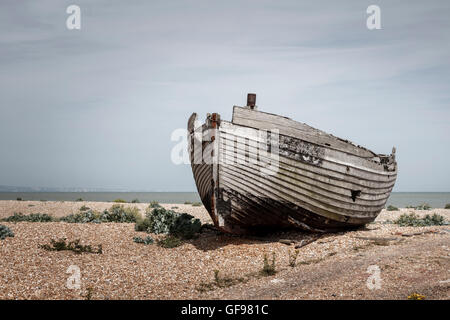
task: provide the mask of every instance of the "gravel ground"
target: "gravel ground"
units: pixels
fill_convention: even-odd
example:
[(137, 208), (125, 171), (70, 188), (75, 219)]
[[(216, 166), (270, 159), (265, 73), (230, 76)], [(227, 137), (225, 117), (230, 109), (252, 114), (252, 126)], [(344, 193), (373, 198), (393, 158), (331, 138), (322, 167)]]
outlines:
[[(213, 232), (202, 233), (199, 238), (184, 242), (180, 247), (167, 249), (154, 245), (137, 244), (132, 241), (135, 236), (146, 237), (146, 233), (134, 231), (134, 223), (72, 224), (60, 222), (44, 223), (14, 223), (0, 222), (15, 232), (15, 237), (0, 240), (0, 299), (86, 299), (89, 291), (92, 299), (406, 299), (408, 295), (415, 292), (425, 295), (427, 299), (450, 299), (450, 283), (450, 226), (430, 227), (402, 227), (385, 223), (405, 212), (415, 212), (420, 215), (438, 213), (450, 220), (450, 210), (438, 209), (427, 211), (415, 211), (408, 208), (398, 211), (382, 211), (376, 221), (356, 231), (320, 235), (300, 232), (288, 232), (275, 234), (265, 238), (244, 238), (217, 234)], [(30, 213), (44, 213), (61, 216), (77, 212), (82, 204), (98, 211), (111, 207), (112, 203), (78, 202), (0, 201), (0, 219), (9, 216), (15, 212)], [(102, 245), (102, 254), (45, 251), (38, 246), (61, 237), (71, 240), (80, 239), (83, 244)], [(204, 207), (171, 204), (162, 206), (168, 208), (177, 207), (176, 211), (187, 212), (207, 223), (211, 221)], [(295, 267), (289, 266), (289, 255), (294, 253), (294, 245), (280, 244), (279, 239), (304, 240), (311, 243), (300, 248)], [(70, 265), (78, 266), (81, 272), (81, 289), (68, 289), (66, 283), (71, 274), (66, 272)], [(372, 264), (380, 268), (381, 288), (370, 290), (366, 284), (369, 274), (367, 270)], [(271, 276), (260, 276), (265, 252), (271, 259), (273, 251), (276, 255), (276, 274)], [(214, 279), (214, 270), (219, 270), (220, 281), (218, 287)], [(143, 213), (148, 204), (125, 204), (138, 207)], [(420, 231), (428, 233), (406, 236)], [(155, 240), (161, 236), (151, 235)]]

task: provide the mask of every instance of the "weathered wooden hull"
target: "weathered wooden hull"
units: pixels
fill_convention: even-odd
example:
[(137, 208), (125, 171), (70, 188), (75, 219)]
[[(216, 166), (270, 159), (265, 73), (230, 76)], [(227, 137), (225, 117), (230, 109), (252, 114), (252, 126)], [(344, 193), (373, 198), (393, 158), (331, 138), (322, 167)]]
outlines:
[[(195, 113), (191, 118), (188, 124), (191, 162), (194, 178), (202, 201), (217, 227), (225, 232), (236, 233), (247, 233), (261, 229), (287, 228), (292, 227), (321, 232), (340, 230), (359, 226), (374, 220), (384, 206), (395, 183), (397, 172), (395, 156), (377, 155), (368, 150), (289, 119), (244, 108), (234, 107), (233, 122), (220, 121), (217, 114), (210, 117), (204, 125), (194, 128)], [(278, 145), (276, 152), (270, 153), (273, 146), (273, 136), (261, 134), (261, 130), (271, 130), (276, 128)], [(214, 155), (214, 159), (204, 159), (204, 155)]]

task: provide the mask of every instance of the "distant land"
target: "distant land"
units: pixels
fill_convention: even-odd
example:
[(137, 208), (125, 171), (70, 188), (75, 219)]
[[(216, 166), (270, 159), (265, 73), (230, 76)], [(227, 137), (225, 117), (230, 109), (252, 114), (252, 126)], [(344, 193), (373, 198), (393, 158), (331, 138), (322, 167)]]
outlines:
[[(23, 200), (45, 201), (75, 201), (80, 198), (85, 201), (106, 202), (110, 202), (119, 198), (130, 202), (137, 199), (141, 202), (145, 202), (158, 201), (162, 203), (183, 203), (187, 201), (194, 202), (199, 202), (200, 198), (197, 191), (180, 191), (176, 192), (158, 191), (148, 191), (105, 188), (89, 188), (71, 187), (61, 188), (39, 187), (5, 186), (0, 184), (0, 200), (15, 200), (19, 198)], [(450, 203), (450, 192), (392, 192), (385, 206), (393, 205), (398, 207), (415, 206), (425, 203), (429, 204), (433, 208), (443, 208)]]
[[(197, 190), (181, 191), (182, 190), (177, 191), (151, 190), (136, 189), (106, 188), (97, 188), (75, 187), (36, 187), (14, 186), (0, 185), (0, 192), (64, 192), (100, 192), (104, 193), (107, 192), (111, 192), (118, 193), (116, 192), (145, 193), (164, 193), (162, 192), (174, 193), (197, 192)], [(433, 191), (429, 192), (415, 191), (392, 191), (395, 193), (449, 193), (446, 191)]]
[(133, 190), (114, 188), (92, 188), (70, 187), (61, 188), (47, 187), (32, 187), (14, 186), (10, 186), (0, 185), (0, 192), (152, 192), (154, 191), (142, 190)]

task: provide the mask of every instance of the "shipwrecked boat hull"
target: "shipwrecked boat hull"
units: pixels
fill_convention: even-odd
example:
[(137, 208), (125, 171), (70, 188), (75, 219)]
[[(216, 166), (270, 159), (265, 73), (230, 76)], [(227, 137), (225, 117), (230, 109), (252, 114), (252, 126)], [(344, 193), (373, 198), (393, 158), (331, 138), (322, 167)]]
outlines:
[(368, 150), (287, 118), (258, 111), (250, 107), (234, 107), (233, 122), (222, 121), (217, 113), (210, 115), (204, 125), (195, 126), (196, 114), (192, 115), (188, 123), (189, 139), (189, 150), (194, 178), (201, 198), (216, 227), (226, 232), (239, 234), (248, 233), (262, 229), (287, 228), (293, 227), (316, 232), (335, 231), (359, 226), (373, 221), (384, 207), (396, 180), (397, 172), (397, 165), (395, 161), (395, 150), (388, 156), (375, 154)]

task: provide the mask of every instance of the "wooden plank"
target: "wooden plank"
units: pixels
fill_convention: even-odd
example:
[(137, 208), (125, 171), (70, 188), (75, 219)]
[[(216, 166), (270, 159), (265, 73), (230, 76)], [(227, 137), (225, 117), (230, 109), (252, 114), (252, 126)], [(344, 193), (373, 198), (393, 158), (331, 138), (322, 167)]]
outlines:
[(267, 130), (278, 129), (281, 134), (297, 138), (306, 141), (328, 147), (329, 148), (338, 150), (365, 158), (371, 158), (376, 157), (376, 154), (366, 149), (340, 139), (320, 130), (314, 128), (310, 126), (285, 117), (246, 108), (234, 106), (232, 123), (235, 124), (260, 129)]
[[(279, 168), (280, 172), (287, 175), (291, 175), (300, 179), (314, 179), (317, 183), (325, 188), (336, 186), (345, 190), (361, 190), (361, 195), (369, 195), (378, 196), (390, 193), (394, 185), (394, 181), (387, 183), (380, 181), (365, 181), (364, 179), (341, 175), (337, 173), (307, 164), (301, 164), (303, 165), (298, 167), (299, 163), (287, 158), (280, 157)], [(223, 149), (223, 156), (231, 157), (232, 156), (238, 161), (244, 164), (253, 164), (248, 162), (245, 153), (242, 149), (238, 149), (234, 152)], [(269, 160), (264, 159), (260, 159), (266, 162)]]
[[(376, 163), (370, 160), (337, 151), (324, 148), (325, 149), (324, 153), (316, 156), (322, 160), (320, 167), (333, 170), (349, 176), (354, 176), (360, 179), (367, 179), (379, 182), (380, 181), (388, 182), (395, 181), (396, 177), (396, 171), (392, 171), (386, 172), (382, 164)], [(258, 134), (257, 129), (249, 128), (244, 128), (247, 130), (235, 129), (237, 126), (233, 124), (222, 121), (222, 125), (220, 129), (222, 137), (228, 140), (227, 144), (231, 144), (235, 141), (239, 142), (235, 144), (244, 144), (250, 148), (254, 148), (262, 142), (264, 142)], [(282, 147), (280, 145), (280, 156), (290, 157), (288, 155), (283, 153)], [(294, 161), (301, 163), (303, 162), (293, 159)], [(247, 142), (244, 140), (246, 139), (250, 140)]]
[(284, 181), (276, 177), (262, 179), (253, 173), (249, 172), (251, 170), (246, 170), (221, 166), (221, 174), (220, 179), (229, 178), (241, 184), (249, 184), (260, 189), (265, 189), (273, 193), (271, 199), (278, 200), (282, 199), (294, 203), (304, 203), (342, 216), (346, 215), (354, 217), (361, 217), (374, 216), (378, 214), (384, 206), (384, 204), (369, 206), (362, 205), (336, 200), (329, 197), (319, 195), (311, 190), (303, 188), (295, 184)]

